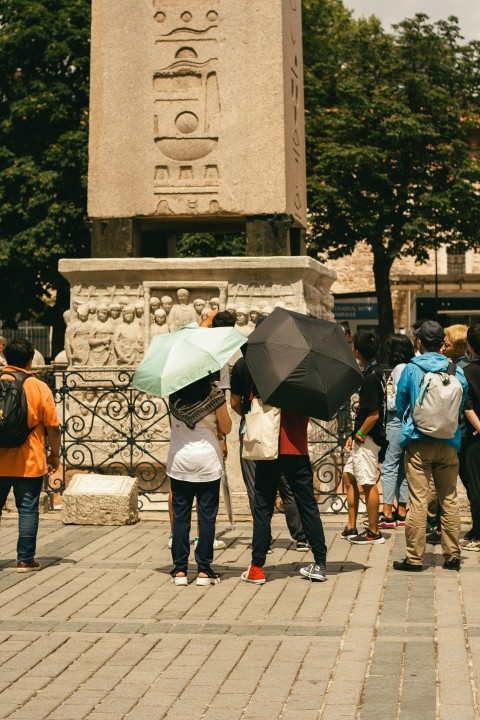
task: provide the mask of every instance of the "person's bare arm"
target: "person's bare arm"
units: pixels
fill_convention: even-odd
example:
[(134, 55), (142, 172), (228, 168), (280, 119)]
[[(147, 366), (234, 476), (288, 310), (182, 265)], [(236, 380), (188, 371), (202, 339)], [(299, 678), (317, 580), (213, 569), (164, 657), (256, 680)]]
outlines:
[(47, 457), (47, 465), (54, 471), (58, 469), (60, 461), (61, 434), (61, 430), (59, 426), (47, 426), (46, 431), (50, 448), (50, 452)]
[(226, 435), (230, 433), (232, 425), (232, 423), (227, 407), (226, 403), (225, 403), (215, 410), (218, 427), (221, 434)]
[(373, 428), (375, 424), (378, 420), (380, 416), (380, 412), (377, 410), (369, 413), (365, 419), (365, 420), (359, 430), (364, 434), (362, 435), (367, 435)]
[(242, 414), (242, 407), (241, 396), (231, 393), (230, 400), (230, 405), (231, 407), (237, 414), (241, 416)]

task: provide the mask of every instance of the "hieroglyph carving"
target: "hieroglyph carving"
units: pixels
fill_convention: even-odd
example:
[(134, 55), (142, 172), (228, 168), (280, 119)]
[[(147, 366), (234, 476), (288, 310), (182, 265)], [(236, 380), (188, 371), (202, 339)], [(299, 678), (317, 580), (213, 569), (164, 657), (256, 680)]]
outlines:
[(220, 171), (214, 153), (219, 141), (221, 104), (218, 76), (218, 60), (217, 53), (219, 21), (218, 0), (189, 0), (188, 11), (174, 0), (153, 0), (153, 20), (156, 25), (155, 51), (158, 67), (153, 76), (154, 112), (154, 140), (160, 154), (160, 161), (154, 171), (154, 192), (158, 199), (157, 214), (178, 214), (215, 213), (220, 210)]
[(288, 0), (290, 7), (291, 16), (288, 41), (289, 45), (290, 69), (290, 102), (293, 115), (293, 129), (291, 141), (291, 148), (293, 164), (294, 190), (294, 212), (298, 219), (302, 220), (303, 205), (301, 188), (303, 184), (302, 173), (304, 149), (300, 134), (301, 124), (305, 121), (299, 115), (301, 86), (303, 69), (301, 61), (301, 47), (302, 39), (297, 30), (300, 24), (297, 18), (301, 11), (301, 0)]

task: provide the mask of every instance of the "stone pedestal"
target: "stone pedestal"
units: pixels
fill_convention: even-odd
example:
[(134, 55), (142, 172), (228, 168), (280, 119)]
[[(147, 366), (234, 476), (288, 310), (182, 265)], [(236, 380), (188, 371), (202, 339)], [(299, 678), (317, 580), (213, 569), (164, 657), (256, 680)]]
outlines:
[[(123, 411), (128, 397), (121, 388), (109, 391), (107, 377), (118, 378), (119, 371), (136, 369), (154, 334), (174, 329), (175, 323), (202, 318), (198, 311), (218, 307), (237, 315), (237, 323), (249, 321), (238, 328), (248, 334), (252, 331), (257, 315), (271, 313), (276, 305), (333, 321), (331, 287), (336, 274), (309, 257), (266, 257), (172, 259), (134, 258), (62, 260), (58, 268), (71, 284), (71, 308), (66, 343), (70, 371), (77, 371), (66, 384), (77, 386), (65, 399), (63, 421), (67, 426), (66, 457), (67, 466), (70, 456), (80, 468), (80, 457), (106, 469), (114, 445), (129, 447), (129, 436), (137, 434), (138, 429), (129, 430), (129, 417)], [(142, 495), (143, 509), (158, 509), (159, 495), (164, 498), (166, 489), (164, 467), (168, 450), (169, 423), (166, 408), (161, 399), (153, 398), (136, 412), (135, 423), (144, 422), (148, 429), (148, 445), (136, 460), (151, 464), (153, 456), (159, 469), (157, 488), (139, 478), (146, 495)], [(238, 426), (234, 426), (228, 441), (229, 451), (227, 469), (236, 517), (249, 514), (248, 503), (239, 465)], [(125, 315), (136, 314), (133, 322), (124, 322), (121, 317), (112, 317), (123, 302)], [(163, 326), (155, 323), (157, 308), (161, 308)], [(86, 311), (88, 317), (78, 317)], [(75, 432), (81, 439), (75, 442)]]
[(77, 474), (73, 478), (64, 492), (61, 519), (64, 524), (93, 525), (129, 525), (138, 522), (138, 485), (136, 479), (123, 476), (110, 476), (91, 474)]

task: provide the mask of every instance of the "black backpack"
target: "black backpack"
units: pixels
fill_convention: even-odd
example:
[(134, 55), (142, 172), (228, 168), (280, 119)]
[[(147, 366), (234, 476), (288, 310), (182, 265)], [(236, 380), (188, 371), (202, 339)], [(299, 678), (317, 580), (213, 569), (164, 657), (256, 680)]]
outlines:
[[(19, 448), (24, 444), (33, 428), (29, 428), (28, 423), (28, 410), (26, 394), (23, 386), (25, 381), (31, 376), (29, 374), (19, 371), (2, 371), (0, 375), (0, 448)], [(7, 376), (13, 377), (14, 379), (6, 379)]]

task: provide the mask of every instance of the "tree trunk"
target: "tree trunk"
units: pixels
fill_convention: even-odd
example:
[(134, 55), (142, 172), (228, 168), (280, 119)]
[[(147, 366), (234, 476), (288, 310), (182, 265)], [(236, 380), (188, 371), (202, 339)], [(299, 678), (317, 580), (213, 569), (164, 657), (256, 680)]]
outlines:
[(385, 360), (385, 345), (387, 338), (391, 336), (394, 332), (393, 308), (392, 303), (390, 280), (390, 272), (392, 264), (392, 260), (383, 253), (379, 253), (374, 250), (374, 262), (373, 267), (374, 271), (375, 285), (378, 306), (379, 322), (380, 355), (382, 360)]

